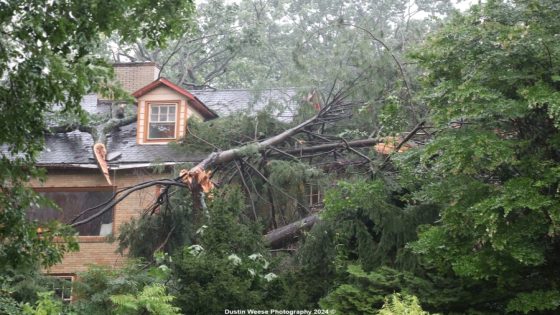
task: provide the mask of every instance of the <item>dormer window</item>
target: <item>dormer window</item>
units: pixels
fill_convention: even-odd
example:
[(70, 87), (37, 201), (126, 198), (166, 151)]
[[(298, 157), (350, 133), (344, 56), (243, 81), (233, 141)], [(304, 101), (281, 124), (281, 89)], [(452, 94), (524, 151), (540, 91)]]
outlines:
[(164, 78), (160, 78), (138, 90), (132, 94), (136, 99), (138, 104), (137, 143), (144, 145), (164, 145), (170, 142), (176, 141), (185, 135), (187, 128), (187, 120), (193, 116), (205, 120), (217, 118), (217, 114), (210, 109), (188, 91)]
[(148, 127), (147, 140), (161, 140), (176, 139), (177, 103), (148, 103), (149, 109)]

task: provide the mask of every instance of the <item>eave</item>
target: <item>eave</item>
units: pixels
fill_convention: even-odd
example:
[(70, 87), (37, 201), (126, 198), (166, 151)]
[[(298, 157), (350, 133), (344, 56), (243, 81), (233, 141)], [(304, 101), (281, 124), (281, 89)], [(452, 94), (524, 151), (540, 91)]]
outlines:
[(179, 94), (184, 96), (192, 102), (188, 103), (203, 116), (206, 120), (214, 119), (219, 117), (216, 112), (215, 112), (207, 106), (195, 96), (183, 88), (175, 84), (164, 77), (160, 77), (160, 78), (132, 93), (132, 94), (136, 99), (144, 95), (158, 87), (164, 86), (174, 91)]

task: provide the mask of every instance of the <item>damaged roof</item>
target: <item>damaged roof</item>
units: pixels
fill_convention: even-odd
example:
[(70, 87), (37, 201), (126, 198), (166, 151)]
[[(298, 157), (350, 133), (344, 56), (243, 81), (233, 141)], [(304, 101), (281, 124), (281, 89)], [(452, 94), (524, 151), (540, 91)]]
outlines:
[[(109, 153), (107, 159), (109, 166), (113, 168), (117, 168), (127, 165), (131, 166), (136, 165), (146, 166), (150, 164), (175, 164), (189, 162), (198, 162), (204, 157), (200, 155), (186, 154), (175, 147), (171, 145), (142, 145), (136, 143), (136, 123), (127, 126), (121, 127), (119, 131), (113, 133), (109, 136), (107, 145)], [(68, 133), (60, 133), (47, 136), (45, 140), (45, 148), (37, 160), (38, 166), (61, 167), (67, 167), (78, 166), (87, 168), (89, 164), (96, 165), (92, 152), (93, 140), (90, 134), (78, 131), (73, 131)]]
[[(257, 92), (245, 89), (232, 89), (230, 90), (195, 90), (191, 92), (193, 96), (206, 106), (213, 113), (225, 116), (238, 112), (250, 113), (262, 110), (271, 104), (272, 112), (280, 121), (289, 121), (293, 118), (297, 103), (295, 99), (296, 89), (270, 89)], [(176, 164), (188, 162), (198, 162), (205, 157), (199, 154), (188, 154), (182, 152), (172, 145), (137, 144), (136, 135), (137, 124), (135, 123), (123, 127), (109, 135), (107, 146), (107, 161), (110, 168), (114, 169), (130, 167), (144, 167), (157, 164)], [(90, 134), (82, 132), (76, 130), (68, 133), (62, 133), (47, 135), (45, 141), (45, 148), (37, 160), (38, 166), (53, 167), (72, 167), (93, 168), (97, 167), (92, 153), (93, 140)], [(107, 102), (98, 101), (96, 95), (92, 94), (84, 97), (81, 103), (82, 108), (90, 113), (101, 115), (109, 115), (111, 110)]]

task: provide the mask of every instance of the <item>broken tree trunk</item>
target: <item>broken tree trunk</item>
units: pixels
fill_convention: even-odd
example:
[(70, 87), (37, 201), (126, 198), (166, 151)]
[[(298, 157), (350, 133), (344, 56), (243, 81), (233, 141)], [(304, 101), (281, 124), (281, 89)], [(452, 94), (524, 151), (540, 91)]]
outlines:
[(286, 241), (294, 237), (297, 233), (303, 229), (308, 228), (312, 226), (319, 221), (319, 214), (313, 214), (300, 220), (279, 228), (271, 231), (264, 235), (264, 241), (266, 245), (274, 248), (280, 246)]
[(92, 148), (93, 156), (96, 162), (109, 185), (113, 185), (110, 178), (107, 160), (107, 156), (108, 154), (106, 146), (107, 146), (108, 135), (117, 128), (129, 125), (137, 121), (137, 115), (132, 116), (119, 119), (113, 118), (94, 126), (86, 125), (82, 125), (75, 123), (67, 125), (48, 128), (50, 129), (45, 132), (52, 133), (65, 133), (77, 130), (88, 133), (92, 136), (94, 144)]
[(132, 124), (137, 121), (137, 116), (135, 115), (130, 117), (119, 119), (111, 119), (94, 127), (91, 133), (94, 141), (93, 150), (94, 157), (108, 184), (112, 186), (112, 181), (111, 181), (107, 162), (106, 158), (108, 153), (106, 148), (107, 142), (107, 135), (111, 133), (114, 130), (120, 127)]
[(341, 95), (336, 95), (330, 103), (319, 111), (316, 115), (294, 127), (288, 129), (280, 133), (265, 140), (222, 151), (214, 152), (207, 157), (195, 166), (189, 170), (181, 170), (181, 179), (189, 185), (194, 194), (198, 194), (191, 188), (199, 188), (200, 185), (196, 183), (198, 177), (207, 178), (210, 176), (206, 174), (208, 168), (230, 162), (243, 156), (245, 152), (257, 152), (261, 153), (274, 146), (284, 142), (305, 129), (310, 128), (319, 124), (340, 119), (339, 116), (345, 112), (350, 104), (343, 104), (344, 97)]

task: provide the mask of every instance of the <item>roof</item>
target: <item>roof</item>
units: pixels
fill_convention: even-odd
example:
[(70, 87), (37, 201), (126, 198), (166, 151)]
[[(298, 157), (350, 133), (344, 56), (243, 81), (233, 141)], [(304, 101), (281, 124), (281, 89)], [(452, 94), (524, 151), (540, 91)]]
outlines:
[(213, 110), (209, 108), (195, 96), (183, 88), (175, 84), (164, 77), (160, 77), (160, 78), (132, 93), (132, 94), (136, 99), (148, 93), (158, 87), (163, 86), (167, 87), (190, 100), (189, 104), (195, 109), (206, 119), (213, 119), (219, 117)]
[[(245, 112), (249, 113), (267, 108), (270, 104), (274, 104), (273, 111), (279, 120), (288, 121), (293, 117), (297, 102), (295, 98), (297, 93), (295, 89), (270, 89), (257, 91), (244, 89), (218, 90), (196, 90), (191, 93), (181, 88), (181, 94), (206, 104), (211, 112), (226, 116), (236, 112)], [(136, 122), (114, 132), (109, 136), (107, 145), (108, 153), (108, 163), (111, 169), (119, 169), (135, 167), (144, 167), (156, 164), (175, 164), (201, 161), (204, 155), (181, 152), (171, 145), (136, 144)], [(90, 134), (77, 131), (47, 135), (45, 141), (45, 148), (39, 156), (37, 161), (38, 165), (51, 168), (64, 168), (68, 167), (97, 168), (92, 152), (93, 140)], [(101, 115), (108, 115), (111, 107), (105, 102), (99, 101), (95, 94), (85, 95), (81, 103), (82, 108), (88, 112)], [(163, 78), (151, 83), (150, 89), (163, 85), (170, 86), (167, 79)], [(0, 152), (9, 155), (6, 146), (1, 146)], [(138, 95), (147, 94), (149, 88), (139, 90)]]
[[(107, 147), (109, 152), (108, 157), (108, 164), (114, 168), (117, 166), (140, 164), (146, 166), (152, 164), (176, 164), (188, 162), (198, 162), (204, 157), (200, 155), (187, 154), (170, 145), (144, 145), (136, 143), (136, 124), (131, 124), (120, 128), (119, 132), (114, 132), (108, 139)], [(93, 140), (90, 134), (77, 131), (66, 133), (60, 133), (46, 136), (45, 143), (45, 148), (38, 158), (37, 161), (38, 166), (60, 167), (69, 166), (67, 167), (78, 166), (88, 168), (88, 165), (96, 165), (92, 152)]]
[(191, 93), (203, 102), (207, 106), (216, 112), (221, 116), (227, 116), (232, 114), (241, 112), (252, 113), (269, 108), (276, 117), (282, 121), (291, 121), (296, 113), (298, 103), (297, 96), (297, 90), (293, 88), (277, 88), (273, 89), (264, 89), (260, 90), (240, 89), (212, 90), (192, 90)]

